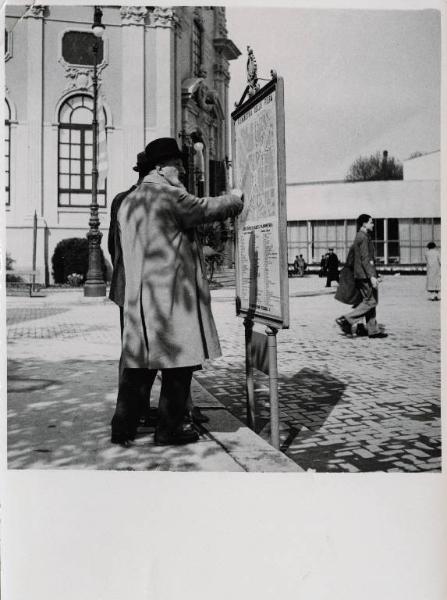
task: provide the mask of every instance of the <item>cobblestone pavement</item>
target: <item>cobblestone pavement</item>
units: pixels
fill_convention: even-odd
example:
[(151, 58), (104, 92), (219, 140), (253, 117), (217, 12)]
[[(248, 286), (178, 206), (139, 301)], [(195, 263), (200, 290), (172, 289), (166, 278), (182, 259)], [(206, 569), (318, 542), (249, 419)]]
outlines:
[[(386, 339), (351, 338), (343, 335), (333, 320), (347, 309), (330, 295), (290, 297), (291, 327), (278, 333), (278, 357), (281, 439), (283, 451), (303, 468), (326, 472), (402, 471), (406, 472), (439, 471), (441, 466), (440, 397), (440, 303), (428, 302), (424, 287), (426, 278), (418, 276), (391, 276), (385, 278), (380, 291), (379, 322), (384, 324), (389, 335)], [(246, 418), (245, 402), (244, 329), (241, 319), (234, 319), (234, 301), (221, 296), (213, 307), (222, 344), (224, 357), (209, 364), (204, 371), (196, 373), (197, 380), (242, 420)], [(268, 440), (269, 434), (269, 409), (268, 376), (255, 371), (257, 432)], [(307, 293), (311, 279), (290, 281), (292, 294), (301, 288)], [(261, 333), (265, 328), (255, 326)]]
[[(384, 324), (389, 335), (387, 339), (349, 338), (341, 333), (333, 319), (345, 312), (345, 306), (335, 301), (332, 294), (313, 295), (325, 282), (315, 277), (290, 280), (291, 329), (278, 332), (278, 359), (282, 450), (302, 468), (325, 472), (399, 471), (404, 472), (439, 471), (441, 467), (440, 400), (440, 303), (429, 302), (424, 291), (425, 278), (416, 276), (386, 277), (380, 292), (379, 321)], [(28, 339), (30, 358), (40, 352), (43, 357), (49, 340), (71, 340), (78, 345), (88, 344), (90, 359), (116, 360), (119, 347), (118, 309), (110, 302), (94, 307), (80, 301), (81, 297), (61, 293), (50, 298), (7, 298), (8, 358), (26, 359)], [(245, 420), (245, 384), (244, 331), (242, 320), (234, 316), (234, 290), (223, 289), (213, 292), (213, 310), (222, 344), (223, 358), (207, 363), (195, 376), (205, 388), (241, 420)], [(268, 378), (257, 371), (255, 383), (257, 407), (257, 432), (267, 440), (269, 436)], [(296, 297), (297, 292), (308, 295)]]

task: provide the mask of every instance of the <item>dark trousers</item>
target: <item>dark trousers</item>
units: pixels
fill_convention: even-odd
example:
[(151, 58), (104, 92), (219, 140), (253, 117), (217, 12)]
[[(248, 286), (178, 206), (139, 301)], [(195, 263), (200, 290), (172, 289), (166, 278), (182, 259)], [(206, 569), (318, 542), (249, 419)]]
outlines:
[[(150, 375), (148, 369), (134, 369), (135, 373), (132, 375), (133, 381), (133, 385), (135, 396), (135, 401), (138, 401), (138, 407), (139, 417), (144, 419), (149, 417), (150, 411), (150, 394), (155, 376)], [(124, 322), (124, 311), (122, 306), (119, 306), (120, 316), (120, 323), (121, 339), (122, 341)], [(119, 378), (118, 385), (121, 386), (123, 373), (123, 369), (120, 357), (119, 370)]]
[(327, 274), (326, 288), (327, 287), (331, 287), (331, 283), (332, 281), (336, 281), (339, 282), (339, 272), (337, 271), (329, 271)]
[[(140, 418), (149, 416), (150, 394), (158, 370), (150, 369), (133, 369), (123, 368), (120, 359), (119, 374), (119, 387), (116, 408), (111, 424), (113, 433), (123, 435), (132, 439), (135, 435)], [(192, 408), (192, 402), (190, 394), (190, 389), (193, 370), (198, 367), (185, 367), (173, 369), (162, 369), (162, 382), (158, 410), (158, 420), (157, 429), (163, 433), (171, 433), (182, 425), (185, 411)], [(123, 334), (124, 318), (124, 308), (120, 306), (120, 317), (121, 339)]]
[[(124, 368), (121, 375), (115, 413), (111, 421), (112, 433), (125, 436), (134, 439), (140, 416), (140, 400), (144, 394), (150, 394), (151, 389), (157, 373), (156, 369), (134, 369)], [(168, 434), (172, 433), (182, 426), (185, 411), (190, 390), (193, 368), (188, 367), (165, 369), (161, 370), (162, 380), (158, 411), (158, 418), (157, 431)]]

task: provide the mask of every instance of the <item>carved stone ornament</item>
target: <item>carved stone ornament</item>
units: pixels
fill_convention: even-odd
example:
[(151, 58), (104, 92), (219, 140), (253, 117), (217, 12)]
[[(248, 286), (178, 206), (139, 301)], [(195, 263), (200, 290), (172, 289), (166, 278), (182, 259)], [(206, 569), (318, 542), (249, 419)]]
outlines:
[(249, 96), (253, 96), (260, 88), (258, 81), (257, 72), (257, 63), (253, 51), (250, 46), (247, 46), (248, 57), (247, 62), (247, 82), (249, 87), (248, 92)]
[(199, 78), (207, 79), (206, 78), (208, 74), (207, 70), (203, 64), (201, 64), (199, 68), (198, 75)]
[(88, 89), (92, 84), (92, 69), (87, 67), (86, 68), (78, 67), (67, 67), (65, 70), (65, 76), (68, 81), (65, 90), (76, 89)]
[(155, 7), (153, 11), (150, 15), (150, 26), (155, 27), (160, 27), (169, 28), (175, 26), (178, 22), (178, 18), (173, 9), (169, 7)]
[(142, 6), (122, 6), (120, 9), (120, 14), (122, 21), (122, 25), (144, 25), (145, 19), (148, 12), (146, 8)]
[(214, 127), (210, 127), (209, 140), (209, 154), (211, 159), (214, 159), (216, 154), (216, 144)]
[(203, 26), (204, 19), (203, 18), (203, 7), (199, 6), (196, 6), (194, 10), (194, 20)]
[(215, 9), (217, 12), (217, 25), (218, 37), (227, 37), (228, 33), (226, 25), (226, 22), (225, 7), (216, 7)]
[(197, 103), (199, 107), (208, 112), (210, 112), (215, 101), (216, 92), (210, 90), (206, 84), (202, 80), (198, 86), (195, 93), (195, 98)]
[(223, 64), (215, 63), (213, 66), (213, 72), (215, 77), (221, 78), (227, 80), (231, 79), (230, 78), (230, 73), (228, 68)]
[(26, 13), (24, 14), (24, 18), (44, 18), (44, 14), (46, 9), (46, 5), (39, 5), (31, 4), (33, 5), (28, 5), (28, 7)]
[[(68, 81), (64, 91), (65, 92), (72, 90), (91, 90), (93, 85), (92, 75), (93, 76), (93, 67), (82, 67), (68, 66), (64, 63), (65, 72), (65, 76)], [(104, 69), (105, 65), (104, 64), (98, 67), (98, 86), (101, 82), (100, 72)]]

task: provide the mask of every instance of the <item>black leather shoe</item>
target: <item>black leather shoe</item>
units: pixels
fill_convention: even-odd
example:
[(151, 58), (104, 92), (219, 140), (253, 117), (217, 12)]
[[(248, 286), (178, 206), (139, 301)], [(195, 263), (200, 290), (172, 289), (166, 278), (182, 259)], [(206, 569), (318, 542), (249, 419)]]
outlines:
[(111, 438), (111, 443), (114, 444), (118, 444), (126, 448), (132, 446), (132, 442), (134, 438), (130, 438), (127, 434), (117, 433), (113, 433), (112, 431)]
[(344, 333), (349, 335), (352, 334), (352, 328), (350, 323), (348, 322), (346, 318), (342, 316), (342, 317), (335, 319), (336, 324), (337, 323)]
[(381, 339), (389, 337), (387, 336), (389, 335), (383, 332), (378, 332), (380, 333), (373, 334), (368, 336), (370, 339), (373, 338)]
[(183, 445), (196, 442), (199, 440), (199, 436), (195, 430), (191, 429), (180, 429), (176, 431), (171, 433), (163, 433), (156, 430), (154, 437), (154, 445)]
[(366, 327), (361, 323), (357, 325), (356, 332), (356, 336), (360, 337), (364, 337), (368, 336), (368, 333)]
[(209, 421), (209, 417), (202, 413), (199, 407), (195, 406), (194, 406), (190, 412), (190, 417), (193, 423), (197, 423), (197, 424), (210, 422)]
[(147, 414), (141, 416), (138, 426), (138, 431), (140, 431), (156, 427), (158, 419), (158, 412), (156, 408), (151, 408)]

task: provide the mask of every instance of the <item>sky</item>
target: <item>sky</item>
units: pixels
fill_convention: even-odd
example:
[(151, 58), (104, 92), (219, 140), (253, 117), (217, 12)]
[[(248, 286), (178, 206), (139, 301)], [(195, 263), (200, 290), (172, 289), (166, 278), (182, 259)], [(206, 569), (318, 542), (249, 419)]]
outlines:
[(349, 167), (358, 156), (366, 156), (385, 149), (401, 162), (414, 152), (430, 152), (440, 149), (440, 66), (441, 48), (440, 13), (435, 10), (349, 10), (228, 6), (226, 11), (229, 36), (243, 54), (230, 63), (230, 108), (241, 98), (246, 85), (247, 44), (252, 47), (258, 64), (258, 77), (269, 78), (272, 67), (285, 80), (286, 169), (288, 182), (343, 180)]

